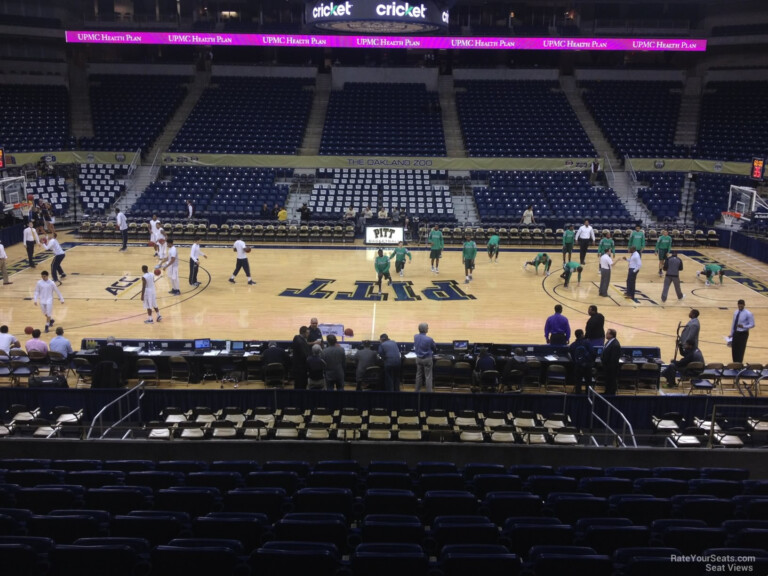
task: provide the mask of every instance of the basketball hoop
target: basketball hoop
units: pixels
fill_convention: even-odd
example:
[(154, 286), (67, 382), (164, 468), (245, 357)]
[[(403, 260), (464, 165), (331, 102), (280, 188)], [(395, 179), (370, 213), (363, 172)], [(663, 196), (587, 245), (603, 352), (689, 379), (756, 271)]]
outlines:
[(742, 218), (742, 214), (738, 212), (727, 211), (721, 212), (722, 219), (725, 225), (729, 227), (733, 225), (734, 221)]

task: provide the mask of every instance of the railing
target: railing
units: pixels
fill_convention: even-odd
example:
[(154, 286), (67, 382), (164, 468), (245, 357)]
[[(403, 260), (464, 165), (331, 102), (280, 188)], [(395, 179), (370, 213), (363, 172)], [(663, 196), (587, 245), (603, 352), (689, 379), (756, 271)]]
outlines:
[(135, 152), (127, 172), (126, 180), (131, 180), (140, 161), (141, 157), (141, 148), (137, 148), (136, 152)]
[(627, 157), (625, 157), (625, 167), (627, 168), (633, 183), (636, 184), (638, 183), (637, 175), (632, 163), (631, 158)]
[(614, 170), (612, 164), (608, 155), (606, 154), (603, 158), (603, 171), (606, 176), (607, 182), (609, 187), (615, 189), (615, 186), (614, 186), (616, 178)]
[[(141, 420), (141, 402), (144, 396), (145, 382), (141, 381), (135, 386), (127, 391), (123, 394), (107, 404), (95, 415), (87, 432), (86, 439), (90, 439), (94, 438), (102, 439), (112, 430), (117, 428), (122, 424), (127, 422), (130, 417), (137, 415)], [(107, 425), (103, 422), (105, 413), (114, 407), (117, 411), (117, 419)], [(120, 439), (126, 439), (131, 433), (130, 426)], [(133, 400), (136, 405), (131, 405)], [(94, 436), (95, 431), (98, 435)]]
[[(605, 427), (605, 436), (610, 437), (614, 446), (619, 447), (628, 447), (627, 440), (629, 441), (629, 445), (636, 448), (637, 446), (635, 435), (631, 424), (621, 411), (594, 390), (594, 388), (589, 387), (587, 393), (587, 399), (591, 407), (590, 416), (590, 431), (594, 428), (595, 421)], [(611, 426), (610, 422), (613, 416), (619, 418), (621, 425), (621, 431), (617, 431)], [(605, 416), (603, 419), (596, 411), (598, 403), (605, 409)], [(593, 434), (590, 439), (595, 446), (599, 445)]]
[(155, 181), (160, 170), (161, 166), (157, 161), (160, 154), (160, 150), (158, 149), (153, 159), (149, 172), (150, 179), (150, 183)]

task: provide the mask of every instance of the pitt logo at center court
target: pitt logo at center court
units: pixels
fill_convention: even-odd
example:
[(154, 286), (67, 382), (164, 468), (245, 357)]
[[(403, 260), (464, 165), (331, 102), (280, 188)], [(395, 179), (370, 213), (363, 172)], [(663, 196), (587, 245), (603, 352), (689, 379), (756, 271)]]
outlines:
[[(280, 296), (316, 299), (332, 299), (342, 301), (377, 301), (389, 299), (389, 294), (385, 293), (379, 296), (377, 281), (355, 281), (355, 290), (350, 292), (326, 290), (325, 288), (336, 280), (330, 279), (313, 279), (308, 286), (302, 289), (289, 288), (280, 293)], [(440, 301), (461, 301), (476, 300), (475, 296), (465, 293), (456, 280), (433, 280), (431, 286), (421, 290), (421, 295), (417, 294), (411, 281), (394, 281), (391, 286), (395, 301), (417, 301), (422, 299), (422, 295), (429, 300)]]

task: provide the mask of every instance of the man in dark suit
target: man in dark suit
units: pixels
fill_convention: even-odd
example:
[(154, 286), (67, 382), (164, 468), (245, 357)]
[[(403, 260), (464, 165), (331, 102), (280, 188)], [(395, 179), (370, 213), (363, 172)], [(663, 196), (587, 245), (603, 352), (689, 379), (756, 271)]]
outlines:
[(619, 342), (616, 338), (616, 332), (613, 328), (606, 331), (606, 340), (602, 355), (602, 366), (604, 375), (605, 387), (605, 394), (616, 394), (618, 375), (620, 366), (621, 350), (621, 346)]
[(307, 388), (307, 360), (311, 353), (311, 348), (307, 340), (309, 333), (309, 328), (306, 326), (300, 326), (299, 333), (294, 338), (292, 342), (292, 371), (295, 389), (301, 389), (303, 390)]

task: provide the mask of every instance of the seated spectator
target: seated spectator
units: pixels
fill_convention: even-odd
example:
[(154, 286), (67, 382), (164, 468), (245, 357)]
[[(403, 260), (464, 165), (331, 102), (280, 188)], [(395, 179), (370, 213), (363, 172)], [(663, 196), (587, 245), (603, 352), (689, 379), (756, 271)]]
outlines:
[(307, 389), (312, 389), (317, 390), (326, 388), (325, 376), (326, 364), (321, 356), (322, 350), (321, 346), (315, 344), (312, 348), (311, 354), (307, 360), (307, 374), (308, 380)]
[(519, 347), (514, 350), (513, 356), (509, 357), (506, 362), (502, 374), (502, 386), (509, 387), (514, 384), (521, 385), (523, 379), (527, 372), (527, 359), (522, 348)]
[(272, 363), (279, 363), (287, 368), (289, 358), (287, 352), (283, 349), (278, 347), (276, 342), (270, 341), (267, 348), (261, 355), (262, 365), (263, 368)]
[(390, 218), (393, 225), (399, 225), (401, 218), (401, 214), (397, 206), (394, 206), (390, 213)]
[(354, 208), (350, 206), (346, 210), (344, 214), (343, 219), (346, 221), (351, 221), (355, 220), (356, 216), (356, 214)]
[(477, 359), (475, 363), (473, 374), (473, 383), (478, 386), (481, 384), (482, 373), (489, 370), (496, 370), (496, 362), (494, 357), (489, 353), (487, 348), (481, 348)]
[(288, 216), (287, 209), (284, 207), (280, 207), (277, 213), (277, 220), (280, 222), (284, 222), (286, 221)]
[(63, 336), (64, 334), (64, 329), (60, 326), (55, 330), (56, 336), (51, 341), (49, 345), (49, 351), (60, 353), (66, 358), (70, 358), (75, 354), (69, 340)]
[(383, 206), (381, 206), (378, 211), (377, 216), (380, 219), (387, 219), (389, 216), (387, 209)]
[(44, 354), (48, 354), (48, 345), (44, 341), (40, 339), (41, 333), (41, 329), (34, 329), (32, 333), (32, 338), (28, 340), (25, 344), (25, 348), (28, 353), (32, 351), (39, 352)]
[(693, 341), (686, 341), (684, 344), (684, 352), (683, 357), (679, 360), (670, 362), (670, 364), (666, 367), (662, 373), (662, 375), (667, 381), (668, 387), (674, 387), (678, 386), (676, 379), (677, 372), (681, 370), (693, 362), (699, 362), (704, 364), (704, 359), (700, 350), (694, 346)]

